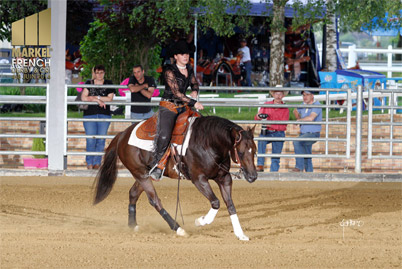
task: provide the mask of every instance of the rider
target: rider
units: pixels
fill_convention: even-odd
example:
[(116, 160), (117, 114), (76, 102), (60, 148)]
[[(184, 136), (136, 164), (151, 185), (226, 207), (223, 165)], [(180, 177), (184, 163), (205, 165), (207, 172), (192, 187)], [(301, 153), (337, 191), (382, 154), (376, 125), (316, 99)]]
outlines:
[[(169, 145), (177, 117), (182, 113), (186, 111), (187, 107), (193, 107), (200, 110), (204, 108), (202, 104), (195, 100), (198, 96), (199, 88), (193, 69), (189, 63), (189, 49), (187, 43), (183, 40), (177, 41), (172, 50), (172, 54), (174, 55), (175, 63), (164, 66), (163, 74), (165, 82), (165, 90), (159, 106), (159, 115), (157, 125), (157, 135), (155, 139), (155, 156), (154, 160), (155, 166), (150, 170), (150, 175), (153, 180), (159, 181), (163, 173), (164, 165), (161, 160)], [(186, 91), (189, 86), (191, 87), (192, 91), (190, 95), (193, 99), (192, 99), (185, 95)]]

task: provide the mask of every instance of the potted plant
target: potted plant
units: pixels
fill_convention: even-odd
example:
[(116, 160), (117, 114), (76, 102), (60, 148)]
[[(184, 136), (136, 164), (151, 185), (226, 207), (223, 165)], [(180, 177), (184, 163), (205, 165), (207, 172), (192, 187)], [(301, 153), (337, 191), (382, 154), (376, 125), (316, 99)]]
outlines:
[[(24, 158), (23, 160), (25, 169), (26, 168), (33, 168), (46, 169), (48, 166), (48, 160), (45, 155), (33, 155), (33, 158)], [(33, 138), (33, 141), (31, 150), (34, 151), (45, 151), (45, 140), (42, 138)]]

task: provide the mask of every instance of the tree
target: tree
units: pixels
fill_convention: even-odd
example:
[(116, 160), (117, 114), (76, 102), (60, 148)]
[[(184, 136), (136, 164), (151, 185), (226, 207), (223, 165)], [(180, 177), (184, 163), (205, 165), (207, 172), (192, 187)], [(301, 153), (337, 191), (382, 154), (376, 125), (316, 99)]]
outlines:
[(285, 33), (286, 29), (284, 28), (285, 14), (285, 5), (288, 0), (273, 0), (273, 17), (271, 25), (271, 39), (270, 52), (271, 50), (270, 59), (270, 67), (269, 78), (270, 86), (274, 87), (277, 85), (283, 85), (284, 81), (284, 59)]
[[(96, 64), (104, 63), (106, 67), (107, 76), (115, 81), (120, 81), (131, 73), (131, 67), (135, 64), (142, 64), (149, 75), (160, 63), (159, 58), (160, 44), (175, 35), (183, 37), (194, 30), (194, 20), (197, 16), (200, 28), (204, 30), (211, 28), (220, 36), (228, 36), (233, 35), (235, 26), (240, 26), (246, 29), (252, 20), (245, 16), (234, 16), (238, 14), (248, 14), (249, 0), (227, 0), (223, 1), (207, 0), (192, 1), (172, 0), (161, 1), (153, 0), (138, 0), (134, 1), (114, 0), (110, 1), (102, 0), (101, 4), (104, 8), (103, 12), (99, 13), (96, 21), (91, 23), (91, 27), (81, 43), (81, 52), (85, 61), (89, 63), (89, 67), (84, 72), (84, 76), (90, 76), (90, 68)], [(230, 14), (226, 13), (226, 8), (232, 8), (235, 14)]]
[[(330, 72), (336, 70), (336, 55), (335, 51), (336, 47), (335, 29), (335, 16), (339, 17), (341, 31), (361, 31), (361, 27), (365, 27), (369, 31), (380, 27), (384, 29), (399, 29), (402, 25), (402, 21), (401, 17), (402, 13), (402, 1), (398, 0), (377, 1), (373, 0), (343, 0), (341, 1), (327, 0), (327, 32), (328, 36), (327, 43), (327, 68)], [(392, 20), (390, 19), (395, 16), (397, 20)], [(382, 20), (382, 18), (387, 18), (386, 20)]]
[(19, 1), (7, 0), (2, 0), (0, 7), (0, 16), (1, 20), (0, 31), (0, 40), (4, 40), (11, 41), (11, 25), (12, 23), (21, 19), (25, 17), (36, 13), (47, 8), (47, 0), (23, 0)]
[[(204, 31), (208, 29), (213, 29), (218, 36), (230, 36), (235, 34), (234, 29), (237, 26), (247, 31), (251, 23), (251, 18), (247, 16), (250, 8), (250, 2), (247, 0), (225, 0), (221, 1), (211, 0), (196, 0), (188, 1), (174, 0), (156, 1), (158, 0), (143, 1), (139, 0), (137, 6), (133, 10), (130, 18), (133, 25), (142, 26), (144, 22), (152, 29), (150, 33), (163, 42), (173, 35), (179, 33), (186, 34), (193, 30), (195, 18), (197, 18), (200, 29)], [(232, 13), (228, 13), (229, 9)]]
[[(326, 62), (328, 71), (335, 71), (337, 67), (336, 48), (336, 17), (339, 18), (341, 29), (346, 30), (360, 31), (361, 27), (363, 26), (370, 30), (379, 26), (385, 29), (395, 28), (398, 29), (402, 26), (401, 12), (402, 8), (402, 1), (398, 0), (377, 1), (375, 0), (344, 0), (340, 1), (328, 0), (293, 0), (291, 5), (289, 0), (264, 0), (269, 5), (273, 5), (273, 18), (270, 26), (272, 42), (271, 41), (270, 78), (270, 86), (283, 85), (283, 50), (281, 47), (284, 43), (282, 41), (284, 29), (284, 23), (283, 8), (288, 5), (294, 8), (295, 12), (291, 27), (296, 30), (300, 25), (311, 24), (321, 19), (326, 24), (327, 32)], [(387, 18), (387, 20), (375, 21), (374, 17), (383, 18)], [(391, 20), (392, 17), (397, 19)]]
[(89, 25), (91, 26), (81, 43), (81, 52), (83, 56), (83, 60), (88, 63), (82, 74), (83, 77), (90, 78), (92, 67), (99, 64), (103, 64), (106, 69), (106, 77), (110, 79), (115, 83), (118, 83), (131, 74), (133, 65), (142, 64), (146, 72), (150, 69), (154, 71), (150, 75), (156, 75), (155, 70), (159, 63), (159, 54), (160, 48), (157, 46), (150, 46), (143, 43), (148, 39), (139, 40), (138, 36), (133, 35), (132, 31), (126, 29), (122, 24), (120, 28), (117, 24), (108, 24), (97, 19)]

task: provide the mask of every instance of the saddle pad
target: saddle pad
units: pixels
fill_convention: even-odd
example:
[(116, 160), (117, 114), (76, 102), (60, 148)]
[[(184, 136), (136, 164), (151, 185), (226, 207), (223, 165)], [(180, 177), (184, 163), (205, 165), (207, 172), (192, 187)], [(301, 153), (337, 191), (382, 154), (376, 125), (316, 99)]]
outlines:
[(149, 140), (141, 139), (136, 136), (137, 131), (140, 127), (141, 125), (145, 123), (145, 119), (144, 121), (139, 122), (135, 128), (133, 130), (128, 141), (128, 144), (139, 148), (148, 151), (153, 151), (154, 147), (154, 140)]
[[(137, 124), (137, 126), (133, 129), (129, 139), (128, 142), (129, 145), (134, 146), (147, 151), (153, 151), (154, 149), (154, 140), (146, 140), (138, 138), (136, 134), (139, 127), (146, 121), (141, 121), (141, 122)], [(189, 124), (189, 128), (185, 137), (183, 145), (179, 145), (173, 144), (176, 148), (177, 152), (183, 156), (185, 156), (191, 136), (192, 132), (192, 125), (198, 117), (189, 117), (188, 120)]]

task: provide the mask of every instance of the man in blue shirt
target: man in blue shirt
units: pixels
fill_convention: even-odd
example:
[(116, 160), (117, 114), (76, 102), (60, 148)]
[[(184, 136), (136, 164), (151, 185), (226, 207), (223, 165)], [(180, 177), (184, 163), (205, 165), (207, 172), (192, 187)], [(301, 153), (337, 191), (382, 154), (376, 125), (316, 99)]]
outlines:
[[(319, 122), (322, 121), (322, 108), (314, 108), (304, 107), (302, 108), (296, 108), (293, 112), (298, 122), (306, 121), (311, 122), (315, 121)], [(300, 124), (300, 133), (299, 138), (320, 138), (321, 125), (311, 124)], [(312, 158), (296, 158), (296, 167), (290, 171), (294, 172), (313, 172)], [(293, 142), (295, 154), (312, 154), (312, 145), (318, 141), (295, 141)], [(309, 105), (320, 105), (319, 101), (314, 101), (314, 97), (313, 92), (306, 90), (302, 92), (304, 104)]]

